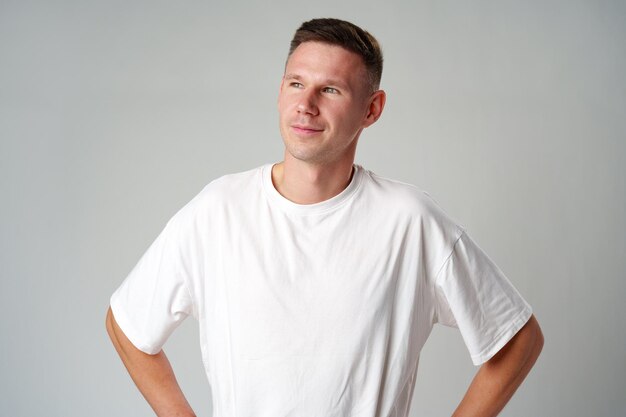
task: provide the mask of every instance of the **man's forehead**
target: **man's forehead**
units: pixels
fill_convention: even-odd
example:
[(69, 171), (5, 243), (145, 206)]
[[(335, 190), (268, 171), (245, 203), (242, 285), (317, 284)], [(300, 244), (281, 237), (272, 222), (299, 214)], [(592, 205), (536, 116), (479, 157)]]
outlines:
[(309, 41), (303, 43), (297, 47), (289, 58), (286, 64), (284, 78), (297, 79), (310, 75), (308, 72), (322, 72), (330, 80), (339, 81), (343, 78), (352, 78), (356, 69), (360, 76), (367, 76), (367, 70), (361, 57), (357, 54), (341, 46), (314, 41)]
[(295, 55), (306, 55), (318, 53), (323, 53), (330, 54), (334, 52), (335, 54), (339, 53), (345, 56), (350, 56), (353, 58), (362, 62), (362, 59), (360, 55), (353, 51), (340, 45), (319, 41), (305, 41), (300, 44), (292, 53), (289, 57), (288, 61)]

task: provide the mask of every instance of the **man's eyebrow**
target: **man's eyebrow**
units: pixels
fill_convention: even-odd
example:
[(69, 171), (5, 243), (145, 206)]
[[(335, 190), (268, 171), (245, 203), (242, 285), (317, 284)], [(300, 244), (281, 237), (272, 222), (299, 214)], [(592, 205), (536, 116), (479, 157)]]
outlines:
[[(334, 79), (326, 79), (323, 84), (328, 85), (335, 85), (343, 89), (349, 90), (349, 85), (344, 82)], [(283, 76), (285, 80), (293, 80), (302, 81), (302, 77), (300, 75), (293, 73), (287, 73)]]
[(285, 80), (286, 79), (290, 79), (301, 80), (301, 77), (299, 75), (291, 73), (288, 73), (284, 75)]

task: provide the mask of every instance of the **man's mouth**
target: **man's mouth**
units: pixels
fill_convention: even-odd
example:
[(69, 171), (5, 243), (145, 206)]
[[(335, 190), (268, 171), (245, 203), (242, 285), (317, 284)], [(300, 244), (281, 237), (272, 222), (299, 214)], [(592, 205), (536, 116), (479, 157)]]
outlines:
[(296, 133), (308, 135), (309, 134), (315, 134), (323, 131), (324, 130), (319, 128), (315, 126), (314, 126), (299, 124), (294, 124), (290, 126), (292, 127), (292, 128)]

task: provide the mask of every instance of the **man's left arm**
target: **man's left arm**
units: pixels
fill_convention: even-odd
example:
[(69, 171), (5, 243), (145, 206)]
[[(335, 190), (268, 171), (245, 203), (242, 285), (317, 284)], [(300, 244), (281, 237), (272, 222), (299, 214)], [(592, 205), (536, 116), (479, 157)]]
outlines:
[(482, 365), (470, 385), (465, 395), (452, 417), (492, 417), (497, 416), (507, 403), (528, 374), (535, 363), (543, 347), (544, 338), (536, 318), (532, 315), (528, 321), (507, 344), (490, 359)]

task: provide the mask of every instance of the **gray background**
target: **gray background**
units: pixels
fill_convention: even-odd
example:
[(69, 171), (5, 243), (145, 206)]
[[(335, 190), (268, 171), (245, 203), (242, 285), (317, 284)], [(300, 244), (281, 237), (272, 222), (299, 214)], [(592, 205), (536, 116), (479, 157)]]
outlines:
[[(408, 1), (388, 4), (378, 1), (255, 2), (143, 1), (0, 1), (0, 273), (0, 416), (149, 416), (153, 414), (126, 373), (105, 332), (104, 320), (108, 299), (171, 216), (215, 177), (281, 160), (283, 147), (277, 125), (276, 97), (289, 40), (299, 23), (312, 17), (333, 16), (355, 21), (379, 38), (386, 54), (382, 84), (389, 97), (382, 119), (361, 136), (356, 162), (381, 175), (412, 183), (429, 192), (455, 219), (462, 223), (532, 305), (545, 334), (546, 346), (537, 364), (502, 416), (624, 416), (626, 412), (625, 206), (626, 112), (626, 7), (623, 2), (580, 1), (502, 2)], [(475, 372), (458, 330), (437, 326), (423, 351), (411, 416), (450, 416)], [(210, 390), (202, 369), (195, 322), (189, 318), (170, 339), (165, 347), (189, 400), (200, 416), (211, 416)]]

